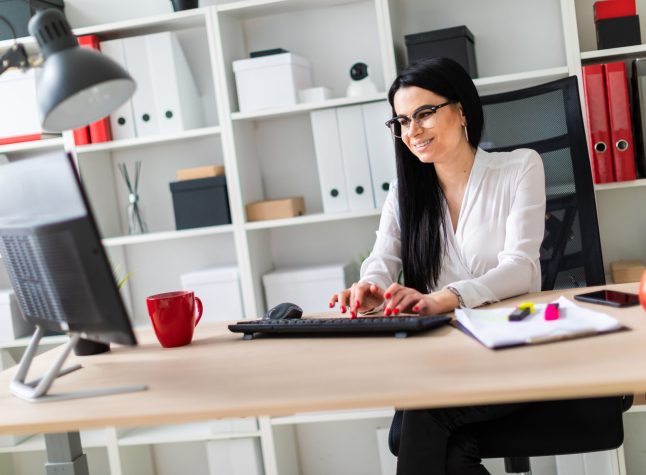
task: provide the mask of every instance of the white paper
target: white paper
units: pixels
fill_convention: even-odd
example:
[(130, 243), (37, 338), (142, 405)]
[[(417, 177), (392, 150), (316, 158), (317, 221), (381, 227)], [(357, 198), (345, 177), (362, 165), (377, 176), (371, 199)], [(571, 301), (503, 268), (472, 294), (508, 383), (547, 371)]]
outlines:
[(553, 338), (558, 339), (614, 330), (621, 328), (620, 322), (606, 314), (580, 307), (562, 296), (556, 301), (559, 305), (559, 319), (548, 321), (544, 320), (544, 312), (546, 304), (535, 304), (535, 311), (521, 321), (508, 321), (508, 315), (515, 309), (510, 307), (491, 309), (456, 309), (455, 313), (458, 321), (480, 341), (490, 348), (537, 342), (543, 339)]

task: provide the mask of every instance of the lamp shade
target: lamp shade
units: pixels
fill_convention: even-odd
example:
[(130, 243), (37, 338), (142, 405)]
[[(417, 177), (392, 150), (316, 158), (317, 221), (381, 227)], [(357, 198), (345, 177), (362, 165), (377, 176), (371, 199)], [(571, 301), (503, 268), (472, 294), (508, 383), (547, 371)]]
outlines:
[(58, 132), (90, 124), (108, 115), (127, 100), (133, 93), (136, 87), (135, 82), (120, 65), (95, 50), (80, 47), (63, 14), (58, 9), (40, 10), (29, 22), (29, 31), (37, 40), (45, 61), (38, 85), (37, 96), (41, 121), (44, 130)]

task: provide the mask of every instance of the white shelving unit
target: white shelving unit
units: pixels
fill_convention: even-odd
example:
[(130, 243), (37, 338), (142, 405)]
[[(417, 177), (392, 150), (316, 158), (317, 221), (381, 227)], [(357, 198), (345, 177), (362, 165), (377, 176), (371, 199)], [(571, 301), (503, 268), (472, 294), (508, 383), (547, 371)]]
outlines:
[[(581, 64), (646, 55), (646, 45), (595, 52), (594, 27), (590, 0), (531, 0), (524, 2), (467, 0), (203, 0), (199, 9), (171, 13), (169, 1), (66, 0), (66, 13), (77, 35), (95, 34), (104, 40), (168, 31), (175, 32), (184, 50), (204, 106), (206, 126), (172, 135), (138, 138), (74, 147), (69, 133), (62, 138), (0, 147), (0, 154), (14, 159), (42, 153), (59, 153), (64, 147), (74, 153), (110, 258), (132, 274), (122, 293), (136, 325), (149, 325), (144, 303), (146, 295), (178, 288), (180, 274), (206, 267), (235, 265), (239, 267), (245, 314), (254, 316), (265, 310), (261, 276), (274, 268), (356, 261), (372, 247), (380, 210), (331, 214), (323, 213), (309, 113), (316, 110), (384, 100), (398, 68), (406, 63), (404, 40), (406, 34), (466, 24), (475, 36), (479, 76), (474, 82), (482, 95), (525, 87), (581, 73)], [(84, 444), (89, 450), (92, 473), (162, 475), (186, 472), (198, 474), (219, 473), (208, 461), (209, 444), (240, 439), (260, 441), (265, 475), (373, 474), (381, 472), (376, 429), (388, 427), (392, 408), (260, 418), (257, 431), (212, 433), (209, 422), (125, 430), (110, 428), (82, 433)], [(253, 112), (239, 112), (231, 62), (248, 57), (251, 51), (281, 47), (311, 60), (314, 84), (331, 88), (332, 100)], [(169, 187), (177, 169), (214, 164), (225, 165), (232, 224), (176, 231)], [(628, 183), (597, 186), (597, 202), (606, 263), (617, 258), (646, 258), (642, 236), (646, 234), (646, 218), (632, 212), (627, 220), (624, 210), (643, 199), (646, 179)], [(141, 203), (150, 232), (143, 235), (127, 236), (127, 194), (116, 165), (124, 163), (131, 168), (136, 160), (142, 160)], [(31, 474), (44, 460), (42, 436), (34, 436), (16, 445), (0, 448), (0, 473)], [(307, 214), (295, 218), (247, 223), (244, 205), (255, 200), (304, 196)], [(345, 98), (349, 67), (358, 60), (367, 63), (379, 93), (361, 98)], [(621, 474), (629, 473), (639, 462), (636, 447), (628, 445), (618, 453)], [(14, 360), (27, 341), (23, 339), (0, 345), (0, 355), (9, 354)], [(539, 475), (556, 475), (554, 459), (540, 465)], [(636, 421), (642, 415), (637, 408), (626, 415), (627, 421)], [(639, 13), (646, 20), (646, 0), (637, 0)], [(48, 344), (59, 344), (64, 337), (47, 337)], [(35, 44), (30, 38), (22, 40), (34, 52)], [(1, 41), (0, 53), (13, 42)], [(614, 229), (628, 230), (620, 236)]]

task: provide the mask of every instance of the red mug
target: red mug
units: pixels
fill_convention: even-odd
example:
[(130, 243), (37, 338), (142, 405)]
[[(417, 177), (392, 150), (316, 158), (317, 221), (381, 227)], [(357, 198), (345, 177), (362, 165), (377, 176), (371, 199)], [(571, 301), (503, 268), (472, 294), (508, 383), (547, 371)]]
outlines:
[(158, 294), (150, 296), (146, 299), (148, 311), (156, 336), (163, 347), (175, 347), (189, 344), (192, 340), (194, 329), (201, 319), (203, 308), (201, 300), (195, 296), (193, 291), (186, 290)]

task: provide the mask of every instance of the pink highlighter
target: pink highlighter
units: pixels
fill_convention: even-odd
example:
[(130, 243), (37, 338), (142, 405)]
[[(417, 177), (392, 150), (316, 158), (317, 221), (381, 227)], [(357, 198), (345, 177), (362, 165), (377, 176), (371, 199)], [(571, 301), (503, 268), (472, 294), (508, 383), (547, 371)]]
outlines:
[(559, 304), (557, 303), (549, 303), (546, 307), (544, 315), (544, 319), (547, 321), (557, 320), (559, 317)]

